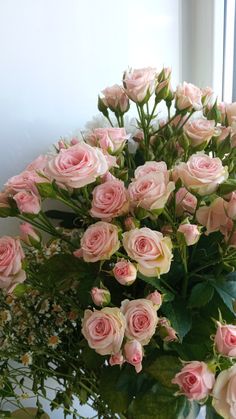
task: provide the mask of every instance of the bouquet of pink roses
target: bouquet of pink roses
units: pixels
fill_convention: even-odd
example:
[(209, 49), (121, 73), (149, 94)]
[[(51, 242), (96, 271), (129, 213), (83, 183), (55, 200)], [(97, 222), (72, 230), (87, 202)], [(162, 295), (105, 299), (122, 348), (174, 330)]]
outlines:
[[(145, 419), (196, 418), (201, 405), (206, 405), (207, 418), (236, 418), (236, 325), (235, 320), (236, 302), (236, 104), (219, 103), (211, 88), (202, 89), (185, 82), (174, 91), (170, 84), (171, 72), (167, 67), (158, 73), (152, 68), (125, 71), (122, 86), (115, 85), (104, 90), (98, 100), (98, 108), (108, 125), (82, 133), (84, 138), (60, 139), (53, 153), (40, 156), (21, 173), (9, 179), (0, 195), (0, 217), (16, 217), (22, 221), (19, 237), (0, 237), (0, 322), (1, 334), (0, 395), (2, 403), (11, 397), (20, 402), (19, 389), (24, 396), (29, 389), (36, 395), (39, 418), (42, 412), (40, 397), (48, 398), (46, 378), (53, 377), (60, 386), (51, 402), (52, 409), (63, 405), (65, 415), (72, 412), (75, 417), (82, 417), (73, 406), (73, 399), (76, 395), (82, 403), (91, 404), (101, 418)], [(131, 104), (137, 111), (137, 117), (130, 124), (125, 116)], [(49, 199), (55, 204), (54, 209), (46, 210)], [(11, 364), (11, 360), (19, 362), (19, 370)], [(159, 116), (165, 104), (166, 114)], [(33, 386), (27, 384), (30, 377)]]

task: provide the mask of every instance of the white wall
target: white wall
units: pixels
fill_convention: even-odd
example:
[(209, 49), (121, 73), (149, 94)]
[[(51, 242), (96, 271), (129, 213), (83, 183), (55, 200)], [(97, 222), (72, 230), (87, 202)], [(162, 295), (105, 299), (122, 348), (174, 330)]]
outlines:
[[(89, 1), (79, 0), (0, 0), (0, 188), (7, 179), (23, 169), (25, 165), (37, 155), (46, 151), (48, 147), (60, 137), (68, 134), (79, 128), (83, 128), (85, 122), (97, 113), (96, 105), (97, 95), (102, 88), (121, 81), (123, 70), (129, 66), (136, 67), (152, 65), (160, 68), (164, 65), (172, 66), (175, 80), (179, 82), (180, 74), (179, 45), (180, 41), (179, 20), (179, 0), (93, 0)], [(14, 231), (15, 223), (0, 220), (0, 234)]]

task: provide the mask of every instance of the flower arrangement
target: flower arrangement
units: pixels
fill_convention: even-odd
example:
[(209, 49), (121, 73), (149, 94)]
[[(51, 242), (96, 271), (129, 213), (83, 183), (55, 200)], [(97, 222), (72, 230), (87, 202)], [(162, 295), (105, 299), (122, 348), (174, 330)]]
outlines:
[[(2, 402), (13, 396), (18, 404), (30, 389), (36, 396), (39, 418), (42, 413), (40, 397), (47, 397), (47, 378), (54, 378), (60, 387), (55, 389), (55, 397), (51, 402), (51, 408), (63, 407), (65, 414), (73, 412), (74, 417), (82, 417), (73, 406), (73, 399), (76, 395), (82, 403), (91, 404), (100, 418), (145, 419), (196, 418), (202, 405), (206, 405), (207, 418), (236, 418), (236, 325), (235, 321), (236, 281), (236, 104), (219, 103), (211, 88), (202, 89), (185, 82), (173, 90), (171, 86), (171, 71), (166, 67), (159, 73), (153, 68), (125, 71), (122, 86), (115, 85), (104, 90), (98, 99), (98, 109), (110, 125), (83, 133), (83, 138), (61, 139), (52, 153), (39, 156), (21, 173), (9, 179), (0, 195), (0, 217), (16, 217), (22, 221), (19, 237), (0, 237), (0, 329), (0, 384), (0, 395)], [(130, 131), (125, 116), (131, 105), (138, 111)], [(46, 210), (49, 199), (55, 204), (54, 209)], [(19, 362), (19, 368), (13, 366), (11, 360)], [(166, 116), (159, 114), (166, 105)]]

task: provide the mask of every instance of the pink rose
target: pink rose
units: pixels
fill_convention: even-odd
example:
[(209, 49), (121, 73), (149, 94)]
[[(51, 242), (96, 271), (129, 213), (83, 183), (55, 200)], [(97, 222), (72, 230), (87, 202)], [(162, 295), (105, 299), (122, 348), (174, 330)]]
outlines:
[(121, 310), (124, 315), (126, 319), (126, 323), (125, 336), (129, 339), (134, 339), (139, 341), (143, 345), (147, 345), (155, 332), (158, 320), (156, 309), (152, 302), (146, 299), (131, 300), (133, 301), (126, 300), (122, 301)]
[(226, 104), (226, 113), (227, 117), (228, 125), (232, 126), (233, 122), (235, 122), (236, 120), (236, 102), (228, 104)]
[(112, 366), (119, 365), (123, 365), (124, 361), (125, 363), (124, 357), (121, 352), (121, 351), (117, 353), (110, 356), (109, 363)]
[(236, 419), (236, 403), (235, 399), (236, 379), (236, 364), (230, 368), (222, 371), (220, 373), (217, 377), (213, 390), (213, 401), (212, 403), (214, 408), (223, 418), (232, 419)]
[(120, 243), (118, 237), (118, 229), (115, 225), (105, 222), (101, 221), (89, 226), (83, 235), (81, 241), (81, 248), (73, 253), (77, 257), (82, 257), (87, 262), (95, 262), (108, 259), (119, 249)]
[(162, 173), (150, 173), (139, 177), (129, 184), (128, 191), (130, 201), (132, 205), (143, 208), (150, 211), (155, 210), (163, 209), (171, 193), (175, 188), (174, 182), (166, 182), (165, 175)]
[(157, 310), (161, 307), (163, 299), (163, 295), (157, 291), (155, 291), (151, 293), (146, 297), (146, 299), (151, 301), (155, 306), (156, 311)]
[(177, 173), (174, 175), (180, 178), (186, 188), (202, 196), (210, 194), (216, 191), (219, 185), (225, 181), (228, 177), (228, 173), (227, 166), (222, 166), (222, 161), (218, 158), (214, 158), (207, 155), (203, 153), (196, 153), (191, 156), (187, 162), (181, 162), (175, 169)]
[(138, 166), (135, 171), (134, 174), (136, 180), (148, 174), (157, 174), (161, 173), (164, 174), (165, 181), (168, 182), (169, 180), (169, 175), (166, 163), (163, 161), (159, 162), (153, 161), (146, 161), (144, 165)]
[(185, 124), (183, 129), (189, 140), (192, 147), (196, 147), (202, 144), (202, 143), (206, 143), (207, 144), (214, 135), (215, 133), (215, 121), (201, 118), (197, 118), (199, 119), (194, 119), (190, 121)]
[(160, 276), (161, 274), (169, 272), (172, 258), (172, 243), (170, 237), (163, 237), (162, 233), (150, 229), (146, 227), (139, 229), (134, 229), (123, 234), (123, 245), (129, 257), (136, 261), (138, 264), (138, 269), (143, 275), (151, 277), (154, 276)]
[(227, 209), (227, 213), (228, 217), (232, 219), (232, 220), (236, 220), (236, 192), (233, 192), (231, 195), (230, 201), (228, 202)]
[(171, 325), (168, 319), (164, 317), (160, 317), (162, 318), (159, 318), (158, 326), (158, 330), (159, 334), (163, 341), (168, 343), (171, 342), (178, 341), (177, 333), (173, 327)]
[(175, 196), (176, 204), (176, 216), (180, 216), (186, 213), (189, 214), (194, 214), (195, 211), (197, 206), (197, 199), (194, 195), (189, 192), (188, 192), (186, 188), (182, 187), (177, 191)]
[(99, 147), (104, 151), (113, 153), (120, 152), (123, 148), (128, 138), (125, 128), (95, 128), (91, 134), (87, 136), (86, 141), (90, 145)]
[(128, 111), (129, 107), (129, 100), (127, 95), (122, 87), (116, 84), (115, 85), (105, 88), (102, 92), (104, 96), (103, 98), (100, 98), (106, 107), (110, 108), (113, 112), (117, 112), (122, 114)]
[(208, 367), (206, 363), (197, 361), (191, 361), (193, 362), (186, 363), (180, 372), (176, 374), (172, 382), (173, 383), (178, 385), (180, 389), (180, 394), (184, 394), (189, 400), (201, 400), (208, 396), (213, 387), (215, 380), (215, 376)]
[(153, 92), (154, 92), (157, 80), (156, 78), (157, 74), (156, 73), (156, 69), (148, 67), (148, 68), (129, 70), (124, 73), (123, 81), (124, 87), (128, 97), (136, 103), (144, 103), (148, 101)]
[(135, 218), (131, 216), (127, 216), (129, 217), (126, 217), (124, 221), (125, 229), (129, 231), (130, 230), (135, 229), (133, 228), (139, 227), (140, 223), (140, 221)]
[(0, 238), (0, 288), (8, 289), (6, 290), (11, 293), (17, 284), (23, 282), (26, 278), (25, 272), (22, 268), (22, 261), (24, 258), (24, 253), (19, 240), (8, 236), (4, 236)]
[(221, 124), (225, 125), (226, 121), (226, 110), (227, 104), (225, 102), (221, 102), (217, 104), (217, 108), (220, 113), (221, 117)]
[(95, 287), (93, 287), (91, 291), (91, 296), (93, 301), (95, 305), (100, 306), (105, 306), (109, 304), (111, 300), (111, 296), (109, 290), (107, 289)]
[(22, 213), (37, 214), (40, 212), (41, 208), (41, 203), (39, 197), (32, 192), (30, 191), (22, 191), (17, 193), (16, 193), (13, 198), (15, 201), (20, 212)]
[(41, 183), (42, 181), (42, 177), (41, 177), (33, 170), (28, 170), (10, 178), (5, 185), (6, 187), (7, 192), (11, 193), (13, 195), (18, 192), (25, 191), (30, 191), (34, 193), (36, 195), (38, 195), (37, 183)]
[(123, 315), (120, 310), (121, 309), (115, 308), (106, 307), (100, 310), (90, 311), (92, 310), (85, 310), (84, 317), (82, 321), (82, 332), (87, 341), (90, 348), (95, 349), (96, 352), (101, 355), (117, 354), (120, 350), (124, 336), (125, 327), (126, 323)]
[(48, 160), (48, 156), (46, 155), (39, 155), (36, 159), (31, 162), (26, 168), (26, 171), (44, 171), (45, 168), (47, 164)]
[(185, 241), (186, 245), (189, 246), (196, 244), (200, 237), (201, 233), (199, 229), (198, 225), (187, 223), (180, 225), (177, 231), (182, 234), (183, 234)]
[(73, 188), (80, 188), (94, 182), (98, 177), (104, 175), (108, 170), (108, 164), (102, 151), (82, 142), (73, 146), (72, 146), (67, 149), (63, 149), (53, 158), (49, 160), (46, 171), (51, 180), (56, 180), (60, 184)]
[(20, 239), (26, 243), (28, 245), (34, 246), (39, 244), (41, 242), (41, 238), (40, 233), (33, 228), (32, 225), (26, 222), (27, 223), (24, 223), (20, 224)]
[(123, 259), (116, 263), (114, 268), (113, 269), (113, 273), (116, 280), (122, 285), (131, 285), (136, 279), (137, 275), (137, 271), (135, 266), (130, 261)]
[(231, 127), (218, 126), (216, 127), (216, 131), (217, 139), (216, 137), (217, 143), (219, 143), (223, 141), (229, 136), (230, 136), (232, 129), (231, 131)]
[(134, 366), (137, 373), (139, 373), (142, 369), (143, 350), (142, 346), (139, 341), (135, 340), (131, 340), (131, 341), (126, 342), (124, 346), (124, 350), (125, 360), (130, 364)]
[(208, 87), (201, 89), (202, 95), (202, 102), (204, 106), (208, 105), (209, 107), (214, 105), (215, 99), (215, 97), (213, 89), (211, 87)]
[(209, 205), (211, 206), (203, 206), (198, 209), (196, 213), (196, 217), (197, 221), (207, 229), (206, 233), (207, 235), (215, 231), (219, 231), (222, 227), (226, 226), (228, 222), (227, 209), (227, 202), (222, 198), (218, 197)]
[(202, 93), (200, 89), (192, 84), (184, 82), (181, 86), (181, 84), (177, 87), (176, 94), (176, 108), (180, 111), (184, 110), (189, 111), (194, 110), (196, 111), (202, 109)]
[(90, 211), (91, 216), (95, 218), (99, 218), (103, 220), (111, 221), (113, 217), (114, 218), (124, 214), (128, 211), (129, 207), (129, 203), (127, 197), (127, 192), (123, 182), (117, 179), (114, 179), (99, 185), (94, 188), (93, 193), (92, 207)]
[(218, 325), (216, 334), (214, 342), (217, 350), (220, 354), (231, 357), (236, 357), (236, 326), (228, 324), (224, 325), (219, 322), (217, 322)]

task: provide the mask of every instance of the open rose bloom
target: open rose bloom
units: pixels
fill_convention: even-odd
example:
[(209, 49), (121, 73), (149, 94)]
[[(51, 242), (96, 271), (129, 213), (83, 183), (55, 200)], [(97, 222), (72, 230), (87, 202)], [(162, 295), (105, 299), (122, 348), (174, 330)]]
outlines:
[[(205, 405), (207, 417), (214, 418), (217, 411), (224, 419), (236, 419), (236, 134), (236, 104), (218, 102), (219, 93), (208, 87), (199, 87), (186, 81), (174, 86), (170, 66), (159, 69), (148, 66), (140, 69), (127, 69), (117, 82), (101, 90), (98, 97), (98, 109), (101, 115), (69, 138), (58, 138), (49, 152), (38, 156), (19, 173), (12, 173), (0, 192), (0, 217), (16, 217), (21, 224), (14, 237), (0, 235), (0, 392), (2, 399), (0, 413), (5, 410), (5, 402), (9, 397), (15, 403), (21, 403), (16, 389), (28, 394), (28, 383), (32, 383), (33, 395), (49, 397), (45, 383), (52, 377), (56, 383), (52, 407), (62, 406), (71, 417), (84, 416), (72, 406), (74, 397), (78, 397), (82, 405), (89, 402), (96, 412), (96, 417), (133, 419), (197, 419), (201, 406)], [(27, 380), (17, 379), (23, 374)]]

